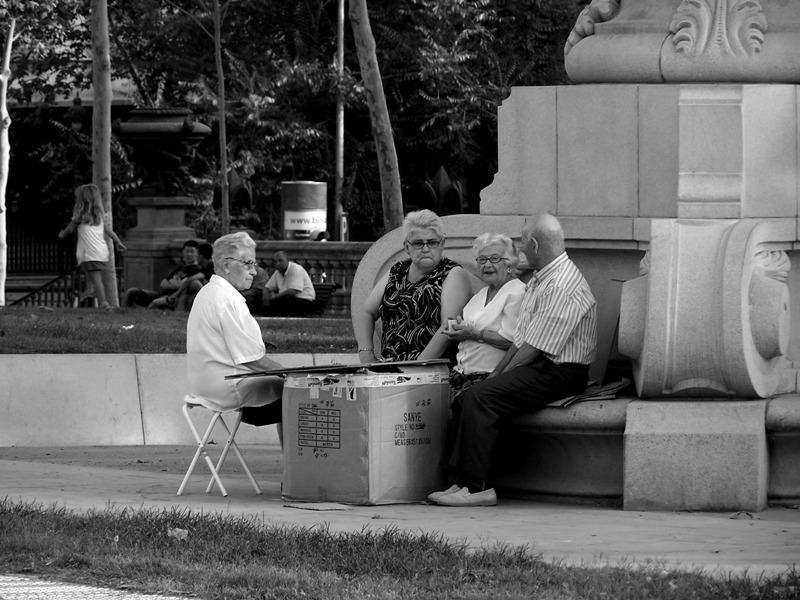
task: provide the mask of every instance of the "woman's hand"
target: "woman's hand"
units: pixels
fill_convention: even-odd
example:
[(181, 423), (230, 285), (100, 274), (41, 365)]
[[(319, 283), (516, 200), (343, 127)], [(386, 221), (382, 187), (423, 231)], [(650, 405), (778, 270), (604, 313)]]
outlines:
[(476, 329), (473, 325), (461, 320), (461, 316), (454, 319), (451, 318), (447, 320), (448, 327), (441, 330), (441, 333), (446, 336), (450, 341), (480, 340), (480, 331)]

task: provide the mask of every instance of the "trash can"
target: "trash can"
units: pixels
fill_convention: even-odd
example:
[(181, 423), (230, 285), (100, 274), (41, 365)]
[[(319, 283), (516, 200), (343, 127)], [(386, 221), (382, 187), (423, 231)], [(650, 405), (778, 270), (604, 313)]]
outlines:
[(327, 231), (327, 182), (301, 181), (281, 182), (282, 215), (284, 239), (289, 240), (309, 240), (313, 231)]

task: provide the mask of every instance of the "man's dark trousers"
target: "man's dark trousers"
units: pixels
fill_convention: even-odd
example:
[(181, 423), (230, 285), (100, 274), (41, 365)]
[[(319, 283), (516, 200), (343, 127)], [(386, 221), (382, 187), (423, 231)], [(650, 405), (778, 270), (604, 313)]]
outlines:
[(557, 364), (540, 354), (531, 365), (521, 366), (475, 384), (454, 400), (451, 427), (455, 428), (452, 438), (452, 447), (445, 467), (463, 483), (483, 483), (489, 478), (493, 453), (501, 425), (504, 420), (535, 411), (560, 398), (583, 393), (588, 383), (588, 365), (569, 363)]

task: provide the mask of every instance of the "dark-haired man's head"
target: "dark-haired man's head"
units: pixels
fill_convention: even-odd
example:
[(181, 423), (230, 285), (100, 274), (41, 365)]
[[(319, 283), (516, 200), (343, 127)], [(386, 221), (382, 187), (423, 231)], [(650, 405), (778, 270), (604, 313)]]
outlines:
[(198, 260), (198, 253), (199, 243), (194, 240), (187, 240), (183, 245), (182, 255), (184, 263), (187, 265), (192, 265), (197, 264)]
[(281, 274), (285, 274), (288, 267), (289, 261), (289, 257), (285, 251), (279, 251), (274, 254), (274, 260), (273, 260), (275, 267)]

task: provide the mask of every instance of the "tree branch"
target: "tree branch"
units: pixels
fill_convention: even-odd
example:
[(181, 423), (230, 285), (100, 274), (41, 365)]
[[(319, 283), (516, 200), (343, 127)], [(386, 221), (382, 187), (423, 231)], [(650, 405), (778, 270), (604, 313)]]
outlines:
[(16, 19), (12, 18), (9, 28), (9, 31), (5, 46), (2, 70), (2, 74), (7, 80), (10, 75), (10, 59), (13, 42), (20, 36), (15, 34), (15, 25)]
[[(144, 83), (139, 72), (136, 68), (127, 49), (123, 44), (119, 43), (116, 37), (110, 34), (114, 40), (116, 49), (117, 48), (122, 56), (123, 62), (147, 106), (155, 106), (152, 98), (145, 87)], [(113, 23), (109, 17), (110, 32), (113, 29)]]
[(223, 21), (225, 20), (227, 11), (229, 7), (233, 4), (234, 0), (227, 0), (221, 7), (220, 9), (221, 19)]
[[(214, 34), (210, 32), (196, 16), (176, 4), (171, 0), (165, 0), (168, 4), (191, 19), (201, 30), (213, 40), (215, 38)], [(201, 0), (196, 0), (201, 7), (204, 11), (208, 12), (207, 8)]]

